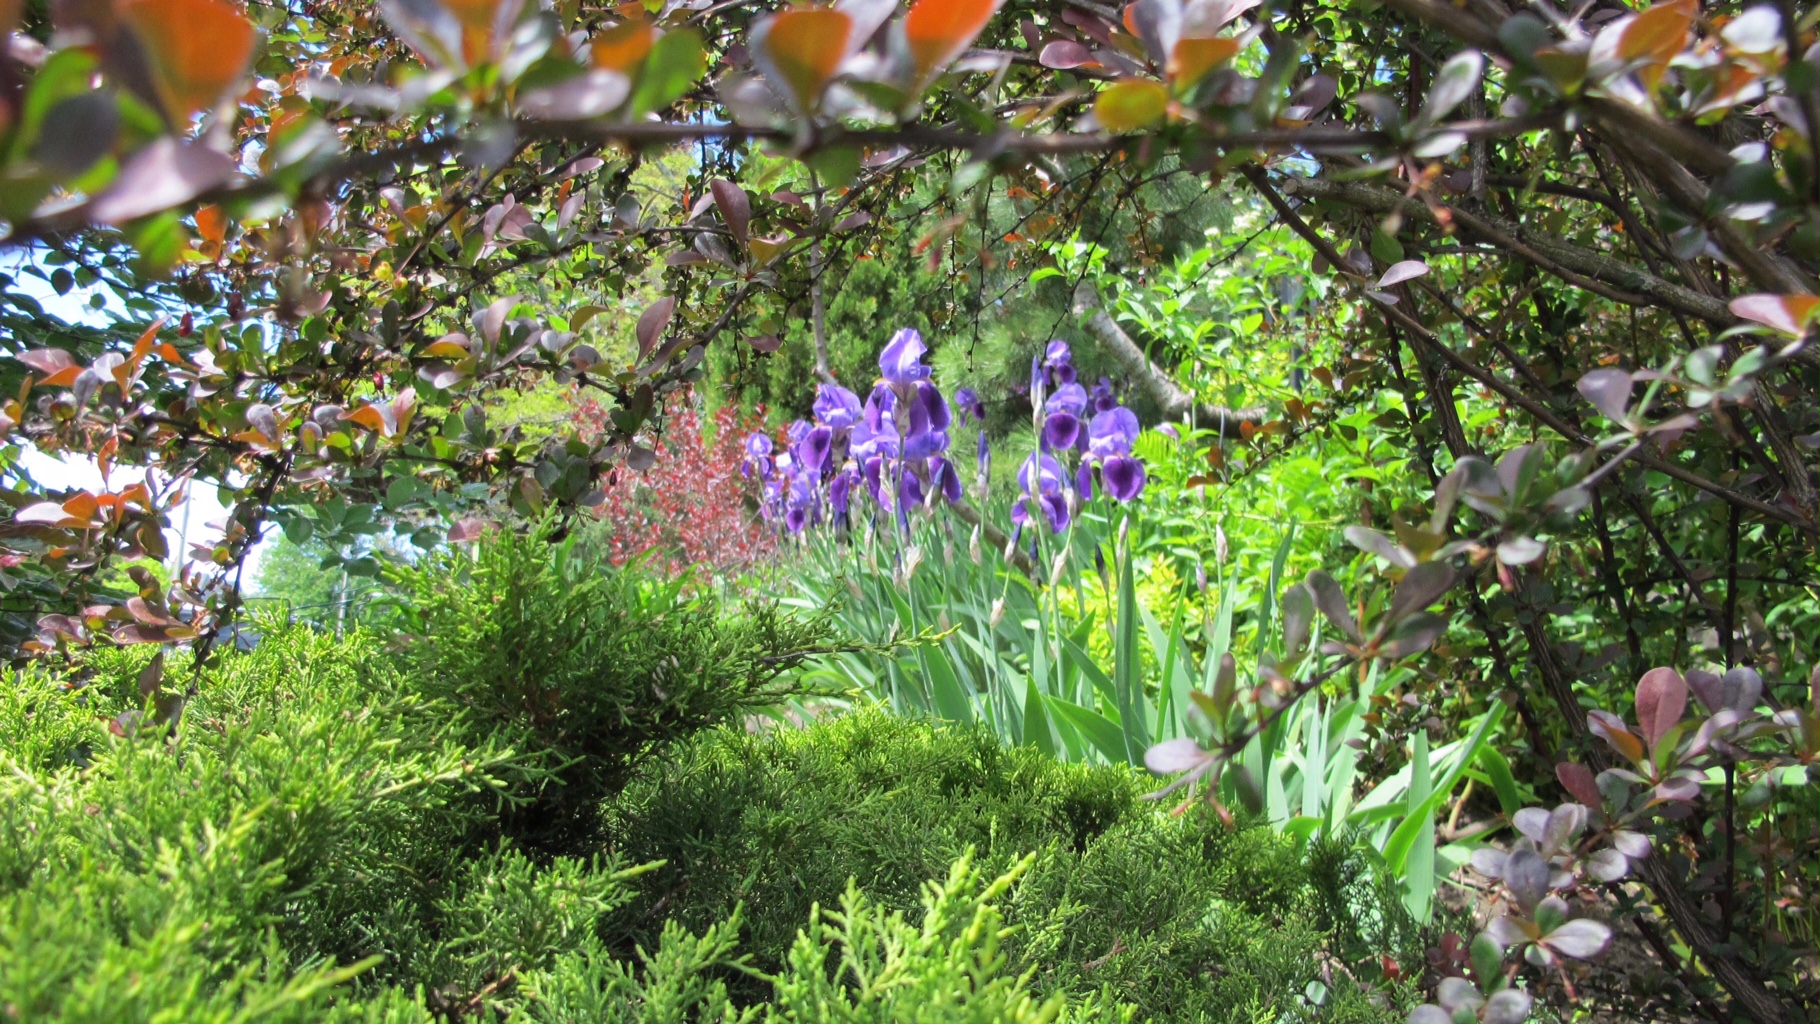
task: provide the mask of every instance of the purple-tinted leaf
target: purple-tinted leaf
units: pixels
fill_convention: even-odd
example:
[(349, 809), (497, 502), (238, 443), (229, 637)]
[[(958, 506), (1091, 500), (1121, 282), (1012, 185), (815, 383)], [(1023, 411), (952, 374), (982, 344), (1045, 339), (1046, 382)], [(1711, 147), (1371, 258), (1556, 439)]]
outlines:
[(248, 407), (246, 417), (248, 424), (267, 438), (276, 440), (280, 435), (273, 407), (265, 403), (256, 403)]
[(1456, 576), (1451, 567), (1442, 562), (1426, 562), (1411, 568), (1399, 583), (1393, 596), (1388, 614), (1391, 621), (1399, 621), (1434, 604), (1453, 586)]
[(1558, 954), (1579, 959), (1588, 959), (1597, 956), (1605, 950), (1611, 939), (1611, 929), (1602, 922), (1583, 918), (1566, 922), (1548, 933), (1542, 940), (1549, 948)]
[(1762, 679), (1754, 669), (1741, 666), (1727, 671), (1723, 677), (1701, 670), (1693, 670), (1687, 673), (1685, 680), (1696, 696), (1709, 711), (1714, 713), (1728, 709), (1743, 713), (1755, 709), (1762, 692)]
[(1741, 318), (1764, 324), (1782, 333), (1795, 337), (1801, 337), (1816, 308), (1815, 296), (1809, 295), (1750, 294), (1733, 299), (1729, 304), (1730, 311)]
[(1614, 848), (1631, 860), (1641, 860), (1647, 857), (1651, 850), (1651, 843), (1648, 837), (1638, 832), (1626, 830), (1618, 830), (1611, 835)]
[(1558, 806), (1549, 813), (1545, 824), (1542, 845), (1545, 850), (1553, 851), (1563, 849), (1584, 829), (1587, 817), (1587, 807), (1577, 803), (1566, 803)]
[(1447, 620), (1439, 616), (1424, 612), (1417, 612), (1398, 621), (1387, 640), (1378, 647), (1381, 656), (1394, 659), (1409, 656), (1425, 650), (1447, 630)]
[(1612, 368), (1593, 370), (1582, 376), (1577, 383), (1577, 389), (1602, 415), (1615, 422), (1621, 422), (1625, 419), (1632, 389), (1632, 376), (1628, 371)]
[(1089, 50), (1080, 43), (1069, 40), (1056, 40), (1044, 45), (1038, 57), (1039, 63), (1052, 69), (1065, 70), (1096, 62), (1095, 58)]
[(1520, 989), (1506, 988), (1493, 993), (1488, 999), (1480, 1014), (1481, 1024), (1520, 1024), (1527, 1019), (1533, 1001), (1528, 993)]
[(1425, 262), (1418, 260), (1403, 260), (1392, 265), (1377, 282), (1377, 289), (1387, 289), (1395, 285), (1426, 275), (1431, 270)]
[(640, 361), (649, 356), (670, 320), (675, 306), (675, 297), (665, 296), (652, 304), (640, 317), (636, 324), (635, 333), (638, 349), (638, 357)]
[(1314, 610), (1313, 596), (1306, 586), (1298, 584), (1287, 589), (1283, 595), (1280, 602), (1284, 633), (1284, 649), (1287, 654), (1298, 655), (1307, 647)]
[(1556, 765), (1556, 776), (1564, 788), (1581, 803), (1589, 807), (1601, 807), (1604, 803), (1603, 796), (1590, 769), (1581, 764), (1573, 762), (1564, 762)]
[(1624, 878), (1629, 873), (1630, 861), (1619, 849), (1605, 848), (1597, 851), (1586, 860), (1586, 868), (1589, 874), (1596, 879), (1603, 882), (1612, 882)]
[(497, 299), (482, 311), (478, 318), (478, 327), (481, 334), (489, 343), (497, 344), (507, 317), (517, 302), (516, 296)]
[(1529, 941), (1529, 936), (1520, 922), (1509, 915), (1500, 915), (1488, 921), (1483, 933), (1501, 948), (1506, 948)]
[(1546, 553), (1546, 545), (1532, 537), (1520, 535), (1499, 543), (1497, 550), (1498, 560), (1507, 565), (1524, 565), (1534, 562)]
[(1337, 81), (1333, 76), (1325, 74), (1317, 74), (1304, 81), (1294, 94), (1293, 103), (1308, 108), (1304, 117), (1309, 118), (1327, 106), (1337, 95)]
[(836, 232), (843, 232), (855, 229), (871, 222), (872, 218), (870, 213), (862, 210), (844, 217), (833, 225), (832, 230)]
[(1416, 560), (1381, 531), (1353, 524), (1345, 529), (1344, 535), (1348, 542), (1363, 551), (1379, 556), (1395, 566), (1407, 569), (1416, 565)]
[(1150, 747), (1145, 754), (1145, 766), (1158, 775), (1168, 775), (1191, 770), (1207, 764), (1212, 756), (1202, 749), (1196, 741), (1190, 738), (1179, 738), (1162, 742)]
[(1478, 88), (1484, 65), (1484, 57), (1477, 50), (1466, 50), (1449, 59), (1438, 72), (1418, 118), (1433, 124), (1445, 117)]
[(521, 114), (534, 119), (554, 121), (573, 121), (600, 117), (618, 108), (630, 94), (630, 81), (623, 74), (604, 68), (595, 68), (551, 86), (528, 90), (519, 97), (518, 109)]
[(1650, 669), (1639, 681), (1636, 688), (1636, 707), (1639, 730), (1652, 747), (1682, 719), (1687, 699), (1687, 685), (1679, 673), (1667, 666)]
[(482, 535), (486, 525), (484, 521), (476, 518), (462, 519), (448, 530), (448, 541), (452, 543), (463, 543), (478, 540)]
[(1436, 996), (1441, 1006), (1450, 1012), (1456, 1013), (1463, 1008), (1471, 1010), (1483, 1004), (1483, 998), (1476, 987), (1464, 977), (1450, 976), (1441, 979), (1436, 991)]
[(1551, 869), (1547, 862), (1535, 851), (1521, 846), (1509, 855), (1504, 866), (1503, 880), (1524, 913), (1530, 914), (1548, 893), (1550, 886)]
[(1490, 847), (1480, 847), (1472, 852), (1469, 863), (1473, 870), (1488, 878), (1498, 879), (1502, 878), (1505, 862), (1508, 855), (1503, 851)]
[(1662, 781), (1655, 789), (1652, 795), (1653, 799), (1666, 802), (1682, 802), (1691, 803), (1699, 798), (1700, 788), (1698, 782), (1685, 776), (1676, 775)]
[(777, 351), (781, 348), (782, 340), (775, 335), (760, 335), (746, 338), (746, 342), (756, 351), (763, 353), (772, 353)]
[(744, 189), (728, 181), (716, 178), (710, 184), (714, 201), (730, 231), (738, 242), (744, 245), (748, 239), (750, 216), (750, 199)]
[(1520, 833), (1538, 845), (1542, 845), (1550, 813), (1541, 807), (1527, 807), (1518, 811), (1513, 817), (1512, 822)]
[(88, 208), (89, 217), (100, 223), (117, 225), (180, 205), (227, 181), (235, 172), (235, 162), (228, 155), (203, 145), (165, 136), (154, 141), (131, 156), (106, 190), (96, 197)]
[(708, 262), (708, 258), (692, 250), (678, 250), (667, 255), (664, 260), (665, 266), (683, 266)]
[(1355, 642), (1361, 641), (1362, 637), (1357, 624), (1349, 608), (1344, 592), (1332, 576), (1320, 569), (1309, 572), (1304, 584), (1311, 594), (1317, 607), (1333, 626)]
[(1124, 8), (1126, 22), (1144, 44), (1153, 64), (1162, 67), (1174, 51), (1175, 45), (1181, 34), (1183, 6), (1179, 0), (1136, 0)]

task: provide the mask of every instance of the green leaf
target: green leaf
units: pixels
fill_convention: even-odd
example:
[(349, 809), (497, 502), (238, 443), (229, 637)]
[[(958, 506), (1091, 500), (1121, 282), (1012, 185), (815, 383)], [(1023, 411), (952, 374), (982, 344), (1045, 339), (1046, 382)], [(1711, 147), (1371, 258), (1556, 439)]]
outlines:
[(1517, 785), (1508, 763), (1501, 753), (1488, 744), (1479, 751), (1477, 759), (1498, 799), (1503, 813), (1508, 816), (1515, 814), (1523, 805)]
[(1435, 883), (1434, 868), (1434, 809), (1430, 799), (1432, 795), (1429, 752), (1426, 731), (1418, 728), (1415, 734), (1412, 757), (1413, 777), (1407, 800), (1408, 815), (1404, 823), (1417, 822), (1417, 827), (1410, 833), (1408, 848), (1403, 858), (1404, 905), (1418, 922), (1426, 924), (1430, 918)]
[(687, 92), (706, 71), (705, 51), (700, 37), (693, 29), (668, 30), (654, 44), (644, 64), (632, 97), (631, 114), (636, 117), (667, 107)]
[(1042, 697), (1048, 709), (1079, 732), (1108, 762), (1115, 764), (1126, 763), (1127, 759), (1125, 732), (1118, 725), (1098, 713), (1058, 697)]

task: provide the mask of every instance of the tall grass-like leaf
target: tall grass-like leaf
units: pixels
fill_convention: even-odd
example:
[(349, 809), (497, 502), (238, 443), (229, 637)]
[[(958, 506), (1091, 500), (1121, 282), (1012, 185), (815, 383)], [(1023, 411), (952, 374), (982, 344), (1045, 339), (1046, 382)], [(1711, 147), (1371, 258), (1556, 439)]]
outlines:
[(1305, 817), (1318, 820), (1321, 816), (1325, 797), (1324, 788), (1327, 770), (1327, 720), (1332, 711), (1332, 702), (1324, 709), (1319, 704), (1319, 693), (1308, 695), (1305, 701), (1315, 701), (1315, 707), (1311, 710), (1305, 735), (1302, 763), (1301, 798), (1301, 814)]
[(1114, 689), (1126, 746), (1126, 760), (1132, 764), (1141, 764), (1143, 754), (1149, 745), (1145, 721), (1152, 716), (1145, 713), (1148, 701), (1144, 697), (1138, 636), (1139, 617), (1135, 591), (1134, 570), (1129, 543), (1119, 549), (1117, 613), (1113, 637)]
[(1476, 761), (1484, 773), (1485, 781), (1491, 786), (1499, 801), (1501, 809), (1506, 816), (1512, 816), (1524, 805), (1508, 761), (1494, 746), (1486, 745), (1479, 750)]
[(1417, 822), (1403, 866), (1404, 905), (1417, 921), (1425, 924), (1429, 921), (1435, 884), (1434, 863), (1434, 811), (1430, 799), (1432, 793), (1428, 744), (1426, 731), (1418, 728), (1415, 733), (1412, 758), (1413, 776), (1407, 800), (1408, 814), (1405, 822)]
[(1292, 520), (1273, 558), (1271, 572), (1262, 598), (1255, 655), (1262, 658), (1268, 646), (1275, 616), (1277, 595), (1280, 589), (1282, 577), (1298, 525)]
[(1061, 750), (1051, 726), (1045, 700), (1036, 685), (1035, 677), (1025, 677), (1026, 686), (1023, 704), (1023, 716), (1021, 724), (1021, 742), (1034, 746), (1053, 757), (1059, 755)]
[(1056, 718), (1070, 725), (1103, 757), (1110, 763), (1142, 763), (1129, 761), (1127, 746), (1127, 733), (1120, 725), (1093, 711), (1058, 697), (1044, 697), (1043, 701)]

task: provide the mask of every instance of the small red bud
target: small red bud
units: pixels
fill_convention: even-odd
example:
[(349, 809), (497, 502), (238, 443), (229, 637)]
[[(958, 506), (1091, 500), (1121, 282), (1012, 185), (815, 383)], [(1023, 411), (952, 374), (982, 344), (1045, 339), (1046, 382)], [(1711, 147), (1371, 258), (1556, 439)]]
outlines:
[(178, 332), (179, 337), (188, 337), (192, 334), (194, 325), (193, 316), (191, 313), (187, 312), (182, 315)]

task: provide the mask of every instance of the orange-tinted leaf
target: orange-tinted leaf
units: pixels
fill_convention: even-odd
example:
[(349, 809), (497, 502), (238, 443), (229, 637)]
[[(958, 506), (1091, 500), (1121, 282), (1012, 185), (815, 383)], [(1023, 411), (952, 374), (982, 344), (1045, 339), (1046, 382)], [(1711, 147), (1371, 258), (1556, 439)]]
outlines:
[(64, 502), (61, 507), (67, 515), (82, 520), (92, 520), (100, 509), (100, 503), (96, 496), (86, 491), (80, 491)]
[(388, 434), (391, 426), (385, 413), (376, 406), (372, 405), (366, 405), (346, 415), (346, 419), (382, 435)]
[(129, 0), (120, 7), (121, 18), (132, 27), (154, 72), (163, 103), (174, 122), (185, 125), (194, 114), (212, 107), (244, 74), (253, 55), (254, 27), (234, 6), (221, 0)]
[(434, 342), (425, 348), (420, 354), (427, 357), (461, 359), (465, 358), (469, 354), (465, 342), (465, 338), (461, 341), (452, 340), (460, 335), (453, 335)]
[(1094, 110), (1102, 126), (1115, 134), (1143, 129), (1159, 123), (1168, 109), (1168, 94), (1160, 83), (1142, 79), (1124, 79), (1113, 84), (1099, 94)]
[(210, 204), (198, 208), (195, 214), (195, 218), (198, 232), (205, 242), (218, 246), (224, 242), (227, 223), (227, 219), (220, 207)]
[(1233, 58), (1240, 48), (1237, 40), (1225, 37), (1212, 38), (1183, 38), (1177, 42), (1168, 62), (1167, 71), (1173, 82), (1180, 88), (1191, 87), (1210, 71)]
[(1672, 0), (1643, 11), (1621, 34), (1618, 47), (1619, 55), (1627, 60), (1648, 59), (1657, 62), (1667, 62), (1685, 47), (1697, 8), (1694, 0)]
[(654, 39), (654, 30), (650, 22), (642, 18), (634, 18), (597, 33), (590, 42), (590, 53), (594, 66), (629, 75), (650, 52)]
[(844, 59), (852, 23), (848, 15), (831, 9), (799, 7), (775, 15), (763, 26), (756, 52), (765, 70), (780, 81), (795, 101), (799, 110), (811, 110), (816, 106), (821, 92)]
[(977, 36), (999, 7), (1002, 0), (916, 0), (904, 22), (907, 42), (916, 70), (918, 83), (925, 83), (963, 51)]

